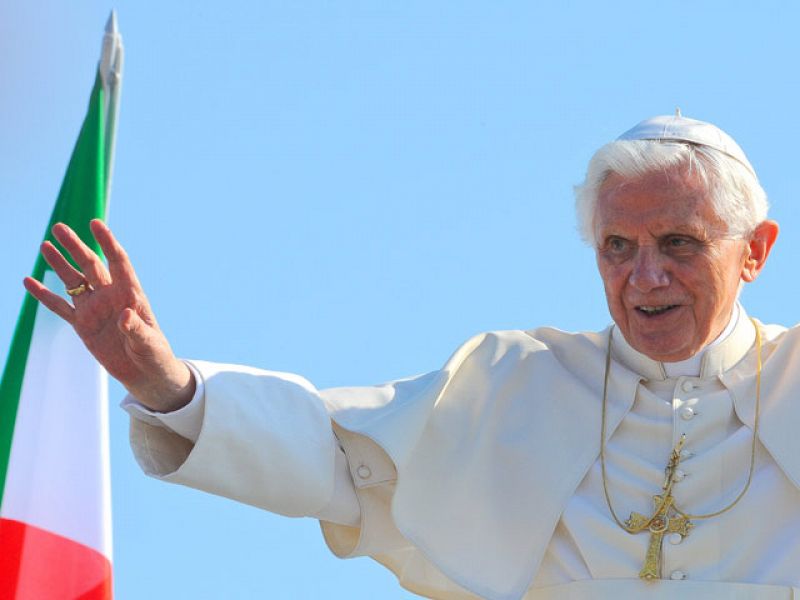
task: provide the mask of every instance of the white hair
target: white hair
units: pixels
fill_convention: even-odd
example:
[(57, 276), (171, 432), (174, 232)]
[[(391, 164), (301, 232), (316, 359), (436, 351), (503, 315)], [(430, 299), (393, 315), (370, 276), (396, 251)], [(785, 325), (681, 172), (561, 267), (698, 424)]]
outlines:
[(720, 151), (706, 146), (681, 142), (664, 142), (645, 140), (613, 141), (598, 150), (590, 160), (584, 182), (575, 188), (577, 221), (581, 236), (589, 245), (596, 245), (594, 225), (594, 218), (599, 189), (612, 173), (627, 179), (635, 179), (654, 172), (668, 172), (683, 168), (689, 173), (695, 172), (710, 194), (710, 198), (717, 215), (728, 225), (728, 234), (737, 237), (747, 236), (767, 217), (768, 205), (766, 194), (753, 173), (739, 161)]

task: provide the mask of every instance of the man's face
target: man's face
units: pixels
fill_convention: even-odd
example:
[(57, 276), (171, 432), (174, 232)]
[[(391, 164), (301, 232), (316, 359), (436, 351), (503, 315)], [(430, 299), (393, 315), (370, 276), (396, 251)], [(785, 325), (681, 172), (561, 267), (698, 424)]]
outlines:
[(717, 337), (728, 323), (741, 279), (748, 247), (747, 241), (726, 239), (727, 228), (716, 214), (704, 186), (692, 175), (675, 171), (670, 173), (655, 173), (631, 180), (612, 174), (600, 188), (594, 222), (597, 244), (597, 261), (611, 315), (630, 346), (655, 360), (671, 362), (689, 358)]

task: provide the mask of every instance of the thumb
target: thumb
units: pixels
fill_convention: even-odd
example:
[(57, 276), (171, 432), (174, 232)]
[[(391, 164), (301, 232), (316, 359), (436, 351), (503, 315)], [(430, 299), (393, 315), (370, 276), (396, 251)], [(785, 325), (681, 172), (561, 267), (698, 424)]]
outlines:
[(150, 328), (134, 310), (130, 308), (125, 308), (118, 319), (118, 328), (126, 337), (132, 349), (140, 352), (151, 345), (149, 342), (151, 336)]

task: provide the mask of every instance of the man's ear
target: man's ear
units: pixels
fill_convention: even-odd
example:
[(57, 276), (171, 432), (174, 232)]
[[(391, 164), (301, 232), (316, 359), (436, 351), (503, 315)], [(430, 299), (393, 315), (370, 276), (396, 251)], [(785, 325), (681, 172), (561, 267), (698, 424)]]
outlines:
[(749, 240), (741, 275), (742, 280), (749, 283), (755, 280), (764, 266), (779, 233), (779, 227), (777, 222), (770, 220), (765, 220), (756, 227)]

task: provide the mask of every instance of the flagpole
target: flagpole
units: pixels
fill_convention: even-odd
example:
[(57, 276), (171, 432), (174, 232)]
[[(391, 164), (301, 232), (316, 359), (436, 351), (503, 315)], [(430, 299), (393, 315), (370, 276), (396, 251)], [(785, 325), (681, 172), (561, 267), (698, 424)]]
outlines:
[[(101, 56), (99, 66), (99, 73), (103, 83), (105, 110), (104, 160), (105, 168), (105, 209), (104, 220), (108, 220), (110, 208), (111, 188), (114, 163), (116, 134), (119, 104), (121, 95), (124, 52), (121, 35), (118, 28), (116, 11), (112, 9), (107, 21), (103, 38)], [(110, 473), (110, 445), (108, 425), (109, 420), (108, 409), (108, 374), (104, 371), (100, 371), (102, 397), (99, 404), (99, 419), (105, 426), (101, 428), (100, 458), (104, 474)], [(111, 523), (111, 493), (110, 486), (104, 486), (101, 491), (103, 498), (103, 507), (109, 512), (106, 516), (107, 522)], [(104, 528), (103, 534), (105, 551), (108, 561), (112, 561), (112, 551), (111, 526)]]
[(124, 58), (124, 50), (121, 36), (118, 29), (116, 11), (112, 9), (106, 24), (99, 69), (106, 95), (106, 133), (105, 137), (106, 191), (106, 219), (108, 213), (115, 152), (115, 137), (118, 119), (118, 111), (122, 85), (122, 77)]

